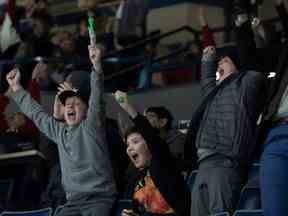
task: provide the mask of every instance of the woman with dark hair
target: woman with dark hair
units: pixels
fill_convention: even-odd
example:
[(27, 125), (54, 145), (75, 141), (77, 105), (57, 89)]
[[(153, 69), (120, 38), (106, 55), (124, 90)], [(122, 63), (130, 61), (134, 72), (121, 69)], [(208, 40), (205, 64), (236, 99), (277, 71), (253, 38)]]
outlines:
[(126, 93), (117, 91), (114, 96), (119, 105), (129, 114), (136, 126), (130, 129), (125, 133), (124, 140), (127, 145), (127, 153), (131, 161), (137, 169), (137, 173), (131, 178), (130, 177), (124, 198), (132, 199), (134, 204), (132, 209), (124, 209), (121, 216), (144, 215), (175, 215), (184, 216), (189, 215), (190, 203), (190, 192), (180, 172), (176, 167), (176, 164), (168, 149), (168, 145), (159, 136), (157, 132), (150, 124), (146, 118), (136, 112), (133, 107), (129, 104)]

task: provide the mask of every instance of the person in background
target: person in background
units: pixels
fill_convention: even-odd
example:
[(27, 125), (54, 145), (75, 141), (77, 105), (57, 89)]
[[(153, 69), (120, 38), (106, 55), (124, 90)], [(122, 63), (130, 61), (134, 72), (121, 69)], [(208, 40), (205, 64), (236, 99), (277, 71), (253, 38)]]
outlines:
[(149, 107), (145, 110), (144, 115), (147, 119), (153, 128), (157, 129), (159, 132), (159, 136), (164, 140), (165, 140), (169, 147), (170, 153), (171, 151), (172, 156), (178, 159), (184, 159), (184, 151), (185, 135), (178, 131), (179, 130), (174, 130), (172, 129), (173, 117), (170, 111), (166, 108), (162, 106), (158, 106), (160, 107)]
[(116, 13), (116, 17), (115, 18), (117, 23), (115, 26), (114, 37), (114, 41), (116, 49), (122, 49), (127, 46), (136, 42), (146, 35), (146, 25), (147, 17), (149, 10), (149, 1), (135, 0), (121, 0), (120, 4)]
[[(39, 132), (38, 130), (32, 121), (26, 117), (23, 113), (19, 112), (16, 113), (12, 115), (12, 118), (8, 121), (6, 115), (5, 117), (5, 112), (6, 108), (10, 102), (9, 97), (11, 93), (11, 89), (8, 89), (5, 94), (0, 95), (0, 127), (1, 133), (10, 132), (16, 133), (17, 134), (24, 138), (37, 142), (39, 138)], [(27, 90), (29, 91), (34, 100), (35, 100), (40, 103), (40, 91), (39, 82), (43, 79), (45, 79), (46, 75), (41, 69), (42, 65), (42, 63), (38, 63), (35, 67), (32, 73), (32, 79), (29, 81)]]
[(134, 122), (135, 126), (127, 130), (125, 134), (124, 140), (127, 146), (127, 153), (131, 161), (137, 169), (137, 171), (134, 176), (129, 179), (128, 185), (124, 197), (127, 199), (133, 199), (134, 205), (132, 209), (124, 209), (122, 212), (122, 216), (143, 215), (171, 215), (188, 216), (189, 214), (190, 202), (190, 191), (181, 174), (181, 173), (175, 165), (175, 161), (170, 152), (167, 143), (158, 135), (157, 130), (154, 129), (146, 118), (136, 112), (129, 102), (127, 95), (121, 91), (117, 91), (114, 96), (119, 105), (127, 112)]

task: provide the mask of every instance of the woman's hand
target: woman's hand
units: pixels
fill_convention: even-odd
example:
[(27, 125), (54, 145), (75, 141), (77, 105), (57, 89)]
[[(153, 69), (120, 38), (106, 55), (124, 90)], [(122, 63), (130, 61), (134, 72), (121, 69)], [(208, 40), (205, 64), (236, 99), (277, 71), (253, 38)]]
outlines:
[(133, 107), (129, 104), (128, 97), (126, 93), (118, 90), (119, 91), (116, 91), (113, 95), (118, 104), (131, 116), (129, 117), (135, 118), (137, 115), (137, 113)]

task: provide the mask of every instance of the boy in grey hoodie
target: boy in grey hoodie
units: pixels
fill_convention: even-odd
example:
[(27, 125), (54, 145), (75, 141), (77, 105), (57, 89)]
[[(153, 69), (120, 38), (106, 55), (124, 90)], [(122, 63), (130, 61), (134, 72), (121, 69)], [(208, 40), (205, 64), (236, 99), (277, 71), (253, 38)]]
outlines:
[(104, 105), (102, 93), (102, 78), (103, 76), (100, 63), (101, 55), (100, 49), (95, 46), (89, 46), (90, 59), (93, 65), (93, 70), (91, 74), (91, 93), (88, 107), (87, 96), (75, 91), (67, 90), (60, 92), (58, 98), (64, 106), (64, 123), (57, 121), (56, 119), (44, 112), (43, 108), (36, 102), (31, 97), (20, 85), (20, 73), (17, 68), (8, 73), (6, 78), (12, 91), (11, 97), (19, 106), (23, 113), (33, 121), (40, 131), (57, 144), (60, 160), (62, 176), (62, 182), (66, 193), (67, 201), (64, 207), (59, 213), (59, 215), (98, 215), (104, 216), (109, 215), (116, 196), (116, 192), (114, 180), (105, 137), (105, 122)]

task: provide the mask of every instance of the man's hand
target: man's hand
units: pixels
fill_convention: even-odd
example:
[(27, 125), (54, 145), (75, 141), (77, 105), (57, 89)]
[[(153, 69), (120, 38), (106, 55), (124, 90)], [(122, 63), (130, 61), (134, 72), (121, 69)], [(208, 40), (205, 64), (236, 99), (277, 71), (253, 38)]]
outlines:
[(48, 78), (48, 65), (44, 63), (41, 63), (41, 62), (37, 64), (34, 69), (32, 75), (32, 79), (35, 79), (38, 83), (42, 80), (47, 80)]
[(135, 118), (137, 115), (137, 113), (133, 107), (129, 104), (127, 94), (124, 92), (121, 91), (117, 91), (113, 94), (115, 99), (120, 106), (133, 118)]
[(13, 92), (15, 92), (19, 90), (20, 88), (21, 90), (20, 79), (20, 72), (18, 68), (15, 68), (9, 72), (6, 76), (6, 79)]
[(206, 60), (212, 58), (212, 57), (216, 57), (216, 50), (215, 46), (207, 46), (203, 51), (202, 60)]
[(94, 69), (98, 69), (97, 67), (100, 65), (101, 61), (101, 54), (102, 52), (99, 46), (93, 45), (89, 45), (88, 47), (90, 60), (94, 67)]

